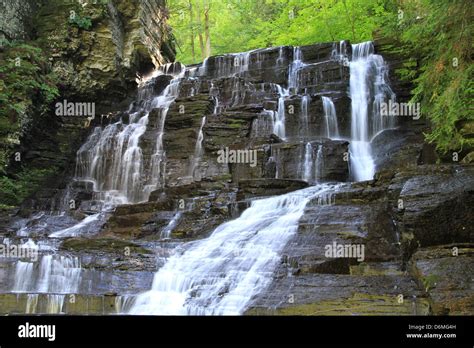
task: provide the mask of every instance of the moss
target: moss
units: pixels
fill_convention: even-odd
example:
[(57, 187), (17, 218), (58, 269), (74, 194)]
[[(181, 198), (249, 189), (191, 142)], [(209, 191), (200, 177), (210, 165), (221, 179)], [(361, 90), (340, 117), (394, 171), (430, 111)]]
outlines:
[(94, 250), (98, 250), (108, 252), (115, 252), (123, 254), (127, 250), (129, 250), (125, 248), (129, 248), (130, 253), (135, 254), (151, 254), (151, 251), (140, 246), (134, 243), (122, 240), (111, 238), (90, 239), (86, 238), (71, 238), (64, 241), (61, 246), (62, 249), (73, 251), (81, 251), (85, 250), (89, 251)]
[(232, 122), (228, 124), (227, 125), (228, 128), (234, 129), (238, 129), (240, 128), (248, 122), (246, 122), (242, 120), (232, 120)]
[(375, 276), (396, 275), (400, 276), (403, 275), (403, 271), (393, 268), (382, 268), (372, 265), (366, 263), (362, 263), (358, 265), (353, 265), (349, 266), (351, 275)]
[(439, 280), (439, 276), (435, 274), (431, 274), (421, 278), (423, 284), (427, 292), (436, 287), (437, 283)]
[(19, 143), (22, 136), (35, 126), (34, 121), (41, 122), (49, 112), (52, 103), (59, 94), (57, 86), (57, 77), (49, 71), (47, 59), (43, 51), (38, 47), (18, 41), (2, 41), (0, 52), (0, 175), (12, 156), (13, 150)]
[[(399, 303), (397, 296), (393, 295), (378, 295), (355, 293), (352, 297), (344, 299), (328, 300), (313, 303), (297, 305), (292, 305), (274, 310), (271, 314), (282, 315), (314, 316), (329, 315), (411, 315), (415, 314), (420, 315), (425, 315), (429, 314), (430, 307), (427, 298), (416, 298), (416, 314), (414, 310), (412, 300)], [(259, 308), (254, 308), (245, 313), (251, 315), (270, 314), (266, 309), (264, 314)]]

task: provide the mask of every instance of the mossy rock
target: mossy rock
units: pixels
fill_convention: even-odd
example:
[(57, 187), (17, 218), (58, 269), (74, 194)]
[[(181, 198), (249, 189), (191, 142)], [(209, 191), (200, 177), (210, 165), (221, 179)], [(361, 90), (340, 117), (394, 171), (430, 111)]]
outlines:
[(117, 239), (111, 238), (71, 238), (64, 241), (61, 246), (61, 249), (72, 251), (85, 251), (98, 250), (103, 252), (118, 253), (123, 253), (128, 247), (131, 254), (151, 254), (151, 251), (140, 246), (134, 243)]
[(359, 293), (355, 293), (352, 297), (343, 299), (330, 300), (313, 303), (290, 305), (273, 310), (258, 308), (252, 308), (245, 314), (250, 315), (266, 315), (270, 314), (279, 315), (317, 316), (332, 315), (427, 315), (430, 313), (430, 304), (427, 298), (416, 298), (415, 302), (411, 299), (402, 301), (398, 296), (378, 295)]

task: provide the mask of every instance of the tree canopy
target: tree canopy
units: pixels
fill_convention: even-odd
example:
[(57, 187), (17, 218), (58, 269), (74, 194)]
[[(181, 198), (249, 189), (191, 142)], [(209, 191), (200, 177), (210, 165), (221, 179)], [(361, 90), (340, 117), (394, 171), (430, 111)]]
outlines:
[(354, 42), (370, 40), (373, 32), (382, 22), (386, 16), (394, 14), (386, 9), (390, 8), (385, 0), (231, 0), (227, 1), (217, 0), (169, 0), (171, 25), (178, 43), (178, 59), (186, 64), (195, 63), (210, 55), (244, 51), (259, 48), (283, 45), (299, 45), (348, 39)]
[(431, 133), (427, 135), (427, 140), (436, 143), (438, 150), (444, 153), (452, 149), (468, 151), (474, 147), (473, 139), (462, 135), (473, 126), (472, 99), (472, 3), (468, 0), (167, 0), (170, 11), (170, 20), (178, 46), (177, 59), (186, 64), (199, 63), (206, 56), (283, 45), (300, 45), (343, 40), (349, 40), (353, 43), (372, 40), (375, 32), (392, 39), (403, 47), (399, 53), (403, 56), (416, 58), (417, 62), (396, 72), (414, 84), (413, 101), (421, 103), (422, 114), (430, 119), (434, 126)]

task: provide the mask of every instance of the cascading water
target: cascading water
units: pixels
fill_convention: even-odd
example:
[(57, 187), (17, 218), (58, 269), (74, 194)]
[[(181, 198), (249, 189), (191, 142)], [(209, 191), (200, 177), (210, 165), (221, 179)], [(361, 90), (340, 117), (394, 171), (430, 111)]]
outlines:
[(325, 127), (325, 136), (331, 139), (335, 139), (339, 138), (339, 133), (338, 124), (337, 120), (335, 107), (332, 99), (328, 97), (322, 96), (322, 100), (324, 113)]
[(300, 47), (294, 47), (293, 50), (293, 61), (289, 69), (288, 85), (288, 89), (296, 94), (298, 92), (297, 90), (299, 85), (298, 82), (298, 76), (300, 69), (306, 65), (303, 62), (303, 56)]
[(179, 84), (184, 72), (184, 68), (181, 73), (171, 81), (169, 85), (165, 89), (161, 96), (156, 97), (155, 105), (159, 107), (159, 123), (157, 140), (154, 153), (152, 154), (151, 161), (151, 171), (148, 182), (145, 186), (145, 191), (144, 189), (145, 197), (143, 198), (148, 198), (149, 194), (156, 189), (164, 186), (166, 163), (166, 154), (163, 148), (163, 142), (164, 130), (166, 118), (170, 104), (175, 100), (179, 92)]
[[(162, 72), (174, 74), (174, 78), (159, 96), (154, 96), (152, 89), (145, 84), (140, 90), (137, 101), (131, 106), (129, 119), (124, 118), (103, 128), (97, 126), (78, 152), (75, 180), (93, 184), (94, 199), (105, 201), (104, 206), (98, 208), (98, 213), (89, 216), (75, 226), (59, 229), (48, 236), (59, 238), (97, 232), (93, 225), (101, 220), (107, 209), (122, 203), (133, 203), (146, 201), (152, 191), (163, 188), (167, 161), (163, 140), (167, 113), (171, 104), (179, 96), (182, 79), (193, 82), (187, 96), (200, 93), (200, 77), (228, 80), (232, 96), (219, 89), (225, 81), (210, 82), (211, 97), (215, 100), (213, 114), (244, 104), (249, 92), (271, 95), (269, 102), (271, 110), (263, 110), (253, 122), (251, 137), (267, 138), (273, 133), (286, 143), (295, 138), (303, 150), (295, 163), (295, 176), (312, 184), (321, 182), (324, 175), (324, 145), (307, 141), (322, 135), (334, 139), (340, 138), (334, 103), (330, 97), (321, 96), (325, 117), (323, 129), (312, 129), (319, 134), (311, 134), (309, 104), (314, 94), (298, 94), (300, 70), (306, 66), (300, 47), (293, 47), (293, 60), (288, 66), (287, 89), (274, 82), (251, 89), (241, 77), (247, 75), (250, 64), (263, 65), (259, 55), (251, 56), (251, 52), (222, 56), (204, 61), (200, 68), (187, 69), (168, 66)], [(155, 275), (151, 290), (134, 297), (127, 297), (126, 303), (133, 305), (126, 312), (137, 314), (242, 314), (254, 296), (264, 290), (270, 283), (284, 247), (298, 229), (298, 223), (308, 201), (314, 199), (321, 204), (333, 204), (332, 194), (338, 190), (338, 185), (318, 184), (309, 188), (274, 197), (254, 200), (238, 219), (219, 225), (208, 238), (188, 243), (177, 249)], [(374, 54), (370, 43), (353, 45), (353, 58), (350, 64), (350, 92), (352, 101), (351, 156), (351, 169), (356, 181), (371, 178), (374, 170), (370, 150), (370, 138), (377, 132), (390, 126), (389, 120), (381, 118), (377, 108), (383, 100), (391, 96), (386, 77), (386, 68), (382, 58)], [(28, 292), (28, 312), (35, 312), (39, 293), (46, 292), (51, 295), (50, 312), (60, 312), (65, 294), (77, 291), (81, 273), (80, 261), (72, 257), (57, 255), (43, 255), (39, 268), (30, 263), (16, 262), (14, 292)], [(203, 155), (204, 126), (207, 118), (203, 115), (189, 169), (185, 164), (184, 175), (194, 176)], [(156, 117), (156, 143), (150, 158), (144, 158), (140, 142), (151, 125), (150, 113), (153, 109)], [(291, 95), (292, 99), (302, 98), (298, 134), (294, 135), (291, 126), (285, 125), (291, 116), (285, 109), (285, 102)], [(160, 239), (169, 239), (173, 230), (186, 214), (176, 211), (161, 232)], [(275, 161), (275, 178), (287, 178), (288, 173), (281, 169), (280, 147), (272, 147), (270, 161)], [(335, 54), (336, 58), (346, 57), (345, 42), (339, 44)], [(285, 63), (284, 50), (279, 48), (277, 66)]]
[(79, 259), (76, 257), (49, 254), (41, 256), (39, 264), (36, 262), (27, 262), (19, 261), (16, 263), (14, 283), (11, 291), (15, 293), (28, 293), (26, 313), (35, 313), (39, 294), (46, 294), (47, 302), (46, 306), (47, 313), (54, 314), (61, 313), (64, 301), (67, 294), (72, 294), (76, 293), (79, 287), (81, 274), (82, 270)]
[[(82, 182), (91, 187), (94, 192), (94, 203), (90, 208), (98, 213), (87, 216), (75, 225), (54, 231), (48, 235), (51, 239), (45, 241), (47, 254), (39, 255), (39, 262), (15, 261), (14, 266), (14, 275), (11, 291), (15, 293), (27, 293), (26, 311), (31, 314), (36, 312), (40, 293), (46, 300), (46, 306), (41, 307), (49, 313), (61, 313), (66, 294), (75, 294), (78, 290), (83, 272), (79, 258), (59, 253), (54, 239), (95, 234), (99, 231), (110, 208), (122, 203), (143, 201), (148, 198), (149, 193), (161, 183), (160, 178), (161, 163), (164, 159), (162, 140), (165, 119), (169, 106), (177, 96), (179, 91), (179, 83), (184, 73), (183, 67), (177, 63), (160, 68), (156, 73), (177, 73), (162, 93), (156, 98), (153, 94), (153, 85), (146, 84), (139, 89), (136, 102), (129, 108), (129, 120), (122, 119), (103, 128), (96, 127), (77, 153), (75, 182)], [(145, 175), (143, 154), (140, 145), (140, 139), (147, 130), (149, 119), (149, 113), (154, 108), (158, 109), (159, 114), (156, 149), (150, 160), (150, 178)], [(69, 200), (69, 186), (63, 200), (65, 203), (56, 220), (66, 220), (65, 210)], [(18, 236), (28, 236), (36, 230), (24, 225), (17, 233)], [(42, 213), (31, 220), (48, 219), (48, 214)], [(37, 228), (41, 226), (47, 227), (47, 224), (32, 224)]]
[(206, 121), (205, 115), (202, 119), (197, 138), (195, 148), (194, 155), (191, 160), (191, 162), (189, 174), (191, 176), (196, 180), (200, 179), (195, 172), (197, 168), (202, 155), (202, 144), (204, 137), (203, 129)]
[(303, 165), (303, 180), (310, 182), (312, 181), (312, 177), (313, 157), (312, 151), (313, 153), (313, 148), (310, 142), (308, 142), (305, 147), (305, 153)]
[(16, 266), (16, 272), (15, 281), (12, 291), (17, 292), (58, 293), (64, 294), (73, 293), (78, 289), (80, 279), (81, 267), (78, 257), (70, 257), (59, 255), (53, 255), (51, 254), (42, 256), (39, 265), (39, 271), (35, 272), (34, 268), (38, 265), (37, 263), (19, 261)]
[(285, 97), (289, 94), (279, 86), (278, 87), (278, 91), (279, 95), (278, 102), (278, 107), (277, 111), (273, 113), (274, 118), (273, 123), (274, 124), (273, 128), (273, 132), (282, 139), (285, 139), (286, 132), (285, 125), (286, 112), (285, 111)]
[(352, 45), (352, 60), (350, 63), (350, 85), (351, 107), (351, 134), (350, 149), (351, 173), (355, 181), (369, 180), (373, 178), (375, 171), (375, 166), (370, 142), (373, 136), (382, 130), (392, 126), (392, 120), (382, 116), (379, 109), (380, 103), (388, 98), (395, 98), (387, 82), (387, 78), (388, 70), (382, 57), (373, 53), (374, 49), (372, 42), (366, 42)]
[(156, 273), (151, 290), (138, 296), (130, 310), (130, 314), (154, 314), (171, 315), (186, 314), (197, 315), (212, 314), (229, 315), (242, 314), (250, 300), (267, 286), (271, 280), (274, 268), (280, 261), (280, 254), (289, 239), (297, 231), (298, 223), (308, 201), (313, 198), (334, 192), (336, 185), (320, 185), (266, 199), (254, 200), (249, 208), (237, 219), (221, 225), (206, 239), (195, 242), (184, 252), (173, 255), (161, 269)]
[[(98, 126), (77, 153), (76, 180), (88, 180), (94, 182), (94, 191), (104, 192), (104, 198), (113, 205), (124, 203), (145, 201), (148, 197), (149, 193), (159, 185), (162, 174), (162, 163), (164, 159), (163, 142), (164, 125), (169, 106), (177, 96), (179, 91), (179, 83), (184, 73), (184, 70), (173, 79), (160, 96), (151, 99), (139, 100), (144, 106), (130, 115), (129, 125), (121, 120), (102, 129)], [(154, 107), (159, 109), (159, 125), (155, 150), (151, 158), (151, 173), (149, 182), (144, 181), (144, 161), (139, 141), (147, 129), (149, 113)], [(144, 90), (151, 89), (145, 86)], [(150, 96), (145, 91), (145, 96)]]
[(301, 100), (301, 108), (302, 128), (303, 128), (301, 133), (307, 138), (310, 134), (308, 114), (308, 107), (310, 100), (310, 96), (306, 95), (304, 95)]
[(160, 235), (160, 239), (165, 239), (170, 238), (171, 233), (178, 223), (182, 215), (182, 212), (179, 211), (175, 213), (173, 217), (169, 222), (167, 226), (162, 230)]
[(315, 173), (314, 175), (316, 183), (321, 181), (321, 179), (324, 167), (323, 148), (324, 147), (320, 144), (318, 147), (316, 156)]
[(331, 54), (331, 58), (340, 62), (344, 65), (347, 66), (349, 63), (347, 53), (347, 45), (345, 40), (341, 40), (339, 43), (335, 43), (333, 44), (333, 48)]
[(57, 238), (66, 237), (72, 237), (80, 235), (80, 234), (95, 233), (96, 226), (95, 226), (94, 222), (98, 221), (102, 216), (104, 214), (98, 213), (86, 217), (82, 221), (75, 225), (71, 227), (51, 233), (49, 237)]

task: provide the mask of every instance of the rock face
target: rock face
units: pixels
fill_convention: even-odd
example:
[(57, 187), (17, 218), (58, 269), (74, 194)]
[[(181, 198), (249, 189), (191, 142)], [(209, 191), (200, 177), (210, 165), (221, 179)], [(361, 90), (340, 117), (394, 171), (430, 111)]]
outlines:
[(450, 245), (440, 245), (435, 247), (423, 248), (419, 249), (413, 256), (410, 262), (411, 270), (420, 285), (429, 295), (430, 303), (433, 313), (437, 315), (472, 315), (474, 308), (474, 295), (472, 292), (472, 285), (473, 251), (472, 244), (466, 243), (455, 243)]
[[(75, 154), (90, 130), (89, 126), (102, 125), (114, 118), (116, 111), (126, 109), (137, 92), (136, 75), (146, 74), (158, 66), (174, 59), (174, 49), (171, 43), (164, 1), (158, 0), (91, 2), (84, 6), (73, 0), (46, 0), (42, 1), (3, 2), (0, 30), (7, 39), (29, 39), (28, 44), (38, 45), (49, 59), (49, 68), (59, 77), (59, 103), (68, 102), (94, 104), (95, 115), (57, 115), (54, 105), (46, 105), (51, 109), (45, 116), (31, 115), (34, 125), (20, 140), (20, 144), (14, 149), (22, 155), (21, 163), (12, 161), (10, 174), (20, 171), (20, 167), (55, 169), (56, 176), (45, 181), (42, 193), (26, 204), (27, 209), (58, 209), (60, 191), (65, 189), (74, 171)], [(157, 88), (164, 83), (157, 83)]]
[[(154, 67), (174, 59), (174, 52), (168, 45), (169, 37), (163, 0), (142, 0), (134, 2), (124, 1), (110, 1), (105, 5), (101, 3), (95, 5), (91, 3), (82, 8), (75, 1), (57, 0), (48, 0), (39, 8), (35, 18), (38, 41), (50, 54), (53, 69), (61, 78), (62, 96), (67, 99), (82, 102), (95, 102), (97, 114), (113, 110), (119, 110), (127, 106), (136, 89), (135, 75), (150, 72)], [(86, 18), (90, 19), (90, 28), (75, 25), (71, 17), (81, 19)]]
[[(59, 222), (49, 215), (19, 220), (10, 229), (12, 239), (19, 228), (41, 239), (59, 229), (70, 234), (54, 241), (60, 255), (78, 258), (85, 266), (83, 280), (118, 279), (124, 283), (111, 282), (91, 291), (78, 287), (81, 296), (77, 305), (61, 305), (67, 313), (97, 314), (126, 311), (128, 296), (150, 289), (152, 273), (164, 265), (167, 258), (195, 246), (219, 226), (239, 216), (252, 200), (295, 191), (292, 200), (299, 202), (307, 186), (332, 183), (336, 189), (305, 200), (296, 230), (284, 247), (269, 285), (252, 299), (245, 314), (322, 315), (391, 315), (472, 314), (472, 268), (461, 268), (472, 262), (474, 170), (468, 165), (434, 165), (435, 160), (423, 140), (424, 123), (406, 119), (400, 122), (399, 127), (381, 132), (372, 141), (374, 159), (377, 171), (373, 180), (354, 183), (349, 182), (349, 138), (351, 131), (351, 101), (347, 92), (351, 73), (341, 56), (351, 59), (351, 46), (346, 42), (309, 45), (298, 48), (284, 46), (243, 53), (211, 57), (201, 64), (185, 69), (178, 62), (160, 67), (153, 77), (144, 82), (129, 109), (95, 121), (93, 131), (79, 152), (77, 177), (61, 189), (38, 193), (36, 201), (28, 209), (61, 211), (65, 217)], [(113, 75), (124, 67), (127, 48), (120, 44), (106, 54), (116, 58), (116, 63), (106, 62)], [(115, 2), (106, 9), (113, 22), (128, 15), (138, 15), (121, 2)], [(10, 296), (0, 296), (0, 307), (17, 314), (28, 300), (22, 297), (14, 304)], [(395, 93), (407, 99), (406, 87), (391, 74)], [(128, 42), (124, 33), (111, 23), (113, 42)], [(49, 299), (40, 294), (36, 311), (46, 311)], [(388, 63), (391, 68), (402, 62), (395, 56), (388, 56)], [(225, 260), (239, 258), (239, 254), (226, 249)], [(99, 161), (107, 161), (108, 165), (86, 171)], [(67, 203), (72, 199), (77, 205), (73, 208), (51, 201)], [(11, 279), (13, 272), (10, 264), (3, 270)], [(267, 223), (279, 218), (272, 210)], [(150, 6), (153, 2), (141, 1), (139, 6)], [(275, 226), (275, 239), (282, 232)], [(339, 127), (336, 136), (331, 121)], [(99, 53), (97, 64), (105, 64)], [(93, 62), (80, 61), (84, 68)], [(222, 297), (230, 290), (222, 288)], [(384, 50), (380, 42), (375, 49)]]
[(0, 40), (5, 39), (11, 40), (14, 39), (31, 39), (33, 26), (31, 20), (35, 10), (37, 9), (37, 1), (29, 0), (12, 0), (8, 2), (0, 2)]
[[(256, 299), (247, 314), (345, 315), (384, 314), (472, 314), (472, 266), (472, 244), (474, 229), (471, 221), (474, 214), (472, 183), (474, 171), (472, 167), (452, 166), (443, 167), (426, 165), (413, 167), (406, 163), (407, 167), (392, 172), (390, 179), (381, 177), (373, 182), (341, 187), (335, 195), (324, 202), (313, 202), (308, 205), (300, 223), (297, 235), (287, 244), (273, 282), (268, 290)], [(341, 245), (350, 244), (364, 246), (364, 259), (350, 257), (335, 258), (327, 256), (326, 249), (334, 243)], [(399, 301), (401, 295), (405, 300)]]

